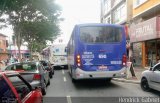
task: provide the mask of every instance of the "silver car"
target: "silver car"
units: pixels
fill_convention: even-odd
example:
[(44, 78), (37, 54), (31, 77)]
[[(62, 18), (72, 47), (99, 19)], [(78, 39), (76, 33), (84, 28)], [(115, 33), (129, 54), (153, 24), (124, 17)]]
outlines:
[(15, 63), (10, 65), (5, 68), (5, 70), (9, 70), (18, 71), (24, 79), (30, 83), (33, 88), (37, 87), (41, 87), (42, 89), (42, 94), (45, 95), (46, 93), (46, 88), (49, 84), (50, 85), (49, 71), (45, 70), (43, 66), (38, 62), (24, 62), (22, 63)]
[(160, 91), (160, 63), (157, 63), (156, 65), (152, 67), (148, 70), (147, 70), (142, 73), (141, 84), (141, 88), (145, 91), (149, 91), (150, 89), (150, 88)]

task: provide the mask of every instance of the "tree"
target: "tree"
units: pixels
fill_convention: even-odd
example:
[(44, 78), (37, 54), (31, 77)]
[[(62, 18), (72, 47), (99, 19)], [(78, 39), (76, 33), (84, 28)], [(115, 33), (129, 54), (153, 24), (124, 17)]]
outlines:
[(58, 26), (50, 22), (44, 21), (38, 22), (40, 21), (36, 21), (32, 22), (23, 22), (23, 33), (26, 35), (23, 35), (24, 40), (29, 43), (28, 44), (28, 45), (30, 49), (31, 53), (35, 51), (40, 51), (40, 48), (42, 51), (42, 47), (43, 49), (45, 45), (46, 47), (46, 40), (52, 40), (53, 38), (53, 36), (57, 36), (58, 35), (60, 30), (59, 30)]
[[(59, 17), (61, 13), (60, 7), (54, 3), (54, 0), (0, 0), (0, 17), (2, 17), (4, 15), (8, 15), (8, 19), (4, 18), (1, 18), (0, 21), (6, 24), (7, 25), (12, 25), (13, 27), (14, 33), (16, 40), (17, 45), (19, 50), (19, 53), (20, 54), (20, 46), (21, 46), (22, 40), (24, 40), (28, 42), (31, 50), (32, 52), (32, 48), (31, 44), (35, 44), (36, 41), (38, 43), (45, 42), (45, 40), (51, 40), (52, 37), (57, 35), (59, 31), (58, 26), (60, 19)], [(20, 56), (21, 55), (19, 55), (19, 60), (20, 58)], [(6, 25), (1, 25), (4, 26)]]

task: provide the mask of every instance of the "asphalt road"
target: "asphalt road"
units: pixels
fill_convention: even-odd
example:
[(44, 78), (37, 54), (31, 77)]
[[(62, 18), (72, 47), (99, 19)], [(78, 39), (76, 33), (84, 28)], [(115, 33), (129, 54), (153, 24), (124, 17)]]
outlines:
[(128, 83), (113, 81), (112, 79), (111, 83), (107, 83), (106, 81), (102, 80), (82, 80), (77, 83), (76, 84), (72, 83), (70, 75), (68, 71), (69, 70), (57, 70), (56, 69), (55, 74), (51, 80), (51, 84), (50, 85), (47, 89), (47, 93), (44, 97), (44, 103), (112, 103), (129, 103), (126, 101), (124, 101), (124, 97), (131, 98), (130, 100), (134, 100), (138, 102), (136, 103), (145, 102), (143, 97), (154, 97), (158, 98), (160, 96), (160, 92), (153, 90), (149, 91), (151, 92), (146, 92), (142, 91), (140, 85), (138, 84)]

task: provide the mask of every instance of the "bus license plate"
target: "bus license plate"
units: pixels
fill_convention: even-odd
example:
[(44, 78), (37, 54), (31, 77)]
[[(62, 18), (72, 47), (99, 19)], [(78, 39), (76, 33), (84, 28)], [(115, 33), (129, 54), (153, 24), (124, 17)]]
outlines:
[(107, 70), (107, 66), (101, 65), (103, 66), (99, 66), (98, 69), (101, 70)]

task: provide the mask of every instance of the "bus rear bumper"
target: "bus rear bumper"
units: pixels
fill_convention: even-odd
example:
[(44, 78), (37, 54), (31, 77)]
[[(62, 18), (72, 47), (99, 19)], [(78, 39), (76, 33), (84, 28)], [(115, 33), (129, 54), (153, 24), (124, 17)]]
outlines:
[(123, 67), (121, 70), (117, 71), (93, 71), (95, 72), (89, 71), (83, 71), (82, 69), (78, 68), (76, 69), (74, 74), (76, 75), (73, 75), (73, 78), (77, 80), (80, 79), (96, 79), (111, 78), (125, 78), (126, 76), (126, 67)]

